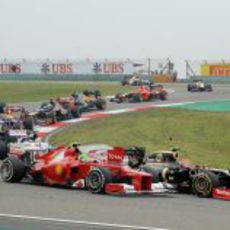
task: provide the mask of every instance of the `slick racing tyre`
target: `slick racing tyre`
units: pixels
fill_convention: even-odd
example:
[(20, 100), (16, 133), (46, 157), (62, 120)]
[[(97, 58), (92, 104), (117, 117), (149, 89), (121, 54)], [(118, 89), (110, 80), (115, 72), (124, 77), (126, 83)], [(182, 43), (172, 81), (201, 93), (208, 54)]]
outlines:
[(143, 98), (141, 94), (137, 93), (138, 94), (134, 94), (133, 97), (133, 102), (139, 102), (137, 103), (141, 102), (139, 103), (143, 102)]
[(0, 173), (2, 178), (4, 182), (9, 182), (14, 183), (12, 182), (17, 182), (21, 181), (24, 176), (26, 171), (25, 166), (22, 161), (15, 157), (11, 156), (7, 158), (3, 161), (3, 162), (0, 169)]
[(4, 160), (7, 156), (8, 148), (7, 147), (7, 143), (5, 141), (1, 140), (0, 141), (0, 160)]
[(118, 103), (123, 103), (124, 102), (124, 98), (122, 94), (123, 93), (117, 93), (114, 98), (116, 99), (114, 100)]
[(89, 191), (93, 193), (103, 193), (105, 192), (105, 188), (106, 184), (111, 182), (112, 180), (112, 176), (110, 172), (106, 169), (102, 168), (95, 168), (90, 171), (86, 178), (86, 186)]
[(213, 91), (213, 89), (211, 85), (207, 85), (206, 87), (206, 91), (211, 92)]
[(0, 102), (0, 114), (4, 113), (4, 109), (6, 105), (4, 102)]
[(81, 117), (81, 109), (77, 107), (75, 108), (73, 108), (75, 109), (71, 111), (72, 116), (75, 118), (77, 118)]
[(47, 125), (51, 125), (56, 123), (56, 117), (54, 113), (55, 112), (51, 112), (47, 114), (45, 118), (45, 124)]
[(159, 96), (160, 100), (167, 100), (167, 93), (160, 93)]
[(106, 108), (106, 101), (105, 100), (100, 98), (101, 99), (97, 99), (95, 103), (97, 109), (100, 110), (105, 110)]
[(33, 118), (31, 117), (27, 117), (24, 121), (23, 123), (24, 129), (28, 130), (33, 131)]
[(199, 197), (211, 197), (212, 195), (213, 188), (215, 188), (219, 186), (219, 180), (217, 176), (213, 172), (209, 171), (205, 171), (200, 173), (199, 173), (196, 175), (194, 177), (192, 181), (192, 189), (193, 193)]

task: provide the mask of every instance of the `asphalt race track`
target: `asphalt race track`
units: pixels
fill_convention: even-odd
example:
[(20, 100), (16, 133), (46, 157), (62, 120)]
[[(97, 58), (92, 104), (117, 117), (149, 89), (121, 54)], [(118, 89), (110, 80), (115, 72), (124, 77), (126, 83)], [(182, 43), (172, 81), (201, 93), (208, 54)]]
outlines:
[[(177, 83), (179, 84), (164, 84), (165, 87), (169, 92), (168, 100), (164, 101), (156, 101), (154, 104), (166, 104), (172, 103), (187, 102), (193, 102), (206, 101), (224, 99), (229, 99), (230, 101), (230, 84), (222, 85), (213, 85), (214, 92), (196, 92), (192, 93), (187, 91), (187, 85), (185, 84), (181, 84)], [(140, 103), (142, 104), (136, 103), (131, 104), (129, 103), (125, 103), (121, 104), (111, 103), (108, 106), (108, 110), (122, 108), (133, 107), (143, 105), (153, 104), (152, 102), (145, 103), (147, 102), (144, 103)]]
[[(211, 199), (201, 199), (191, 195), (178, 194), (126, 196), (95, 195), (83, 190), (70, 189), (33, 185), (25, 183), (15, 184), (7, 184), (0, 181), (0, 230), (27, 230), (31, 229), (35, 230), (46, 229), (52, 230), (67, 229), (83, 230), (94, 229), (103, 229), (107, 230), (114, 229), (162, 229), (188, 230), (201, 229), (228, 229), (230, 225), (229, 219), (230, 215), (230, 202), (226, 201)], [(213, 100), (222, 99), (230, 99), (230, 85), (214, 85), (214, 92), (210, 93), (189, 93), (186, 89), (186, 85), (183, 84), (165, 85), (172, 92), (169, 96), (169, 100), (155, 103), (170, 103)], [(108, 110), (137, 106), (134, 104), (116, 104), (110, 103)]]

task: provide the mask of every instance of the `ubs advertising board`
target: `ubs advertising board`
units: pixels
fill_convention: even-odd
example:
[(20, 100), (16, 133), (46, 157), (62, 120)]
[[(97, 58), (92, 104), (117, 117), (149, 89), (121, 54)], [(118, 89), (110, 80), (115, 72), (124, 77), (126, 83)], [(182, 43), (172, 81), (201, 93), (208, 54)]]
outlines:
[(202, 64), (201, 67), (201, 75), (204, 76), (215, 76), (226, 77), (230, 77), (230, 63), (217, 63), (215, 64)]
[(53, 61), (35, 62), (21, 62), (5, 61), (0, 63), (0, 75), (7, 74), (41, 74), (45, 75), (52, 74), (103, 74), (115, 75), (128, 74), (134, 74), (135, 70), (132, 62), (120, 62), (118, 61), (114, 62), (110, 61), (96, 62), (57, 62)]

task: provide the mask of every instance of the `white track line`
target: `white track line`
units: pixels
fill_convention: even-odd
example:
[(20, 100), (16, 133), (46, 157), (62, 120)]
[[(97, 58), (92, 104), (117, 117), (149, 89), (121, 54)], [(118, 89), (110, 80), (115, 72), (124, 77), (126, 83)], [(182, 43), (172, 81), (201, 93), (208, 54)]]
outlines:
[(46, 126), (48, 127), (42, 126), (38, 126), (34, 128), (36, 129), (35, 130), (36, 132), (49, 133), (53, 131), (59, 127), (52, 127)]
[(66, 123), (71, 123), (69, 124), (74, 123), (78, 123), (83, 122), (87, 120), (89, 120), (89, 118), (75, 118), (77, 119), (72, 119), (64, 121), (61, 122)]
[(183, 105), (193, 104), (196, 103), (192, 101), (188, 101), (186, 102), (181, 102), (175, 103), (161, 104), (157, 104), (156, 107), (171, 107)]
[(82, 221), (67, 219), (52, 218), (48, 218), (36, 216), (19, 215), (7, 214), (0, 214), (0, 218), (8, 218), (29, 220), (40, 221), (55, 223), (61, 223), (81, 225), (89, 226), (93, 227), (105, 227), (118, 229), (135, 230), (170, 230), (165, 228), (149, 227), (144, 227), (132, 225), (111, 224), (107, 223), (94, 222), (86, 221)]

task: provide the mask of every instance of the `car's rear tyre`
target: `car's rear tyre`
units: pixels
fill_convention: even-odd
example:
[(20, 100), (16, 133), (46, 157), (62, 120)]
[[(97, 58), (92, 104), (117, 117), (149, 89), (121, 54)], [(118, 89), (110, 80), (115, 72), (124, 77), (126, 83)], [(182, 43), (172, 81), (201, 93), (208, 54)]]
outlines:
[(212, 195), (213, 188), (218, 187), (220, 183), (218, 177), (212, 172), (208, 171), (204, 171), (204, 172), (199, 173), (196, 175), (194, 177), (192, 181), (192, 192), (199, 197), (211, 197)]
[(141, 94), (137, 93), (138, 94), (134, 94), (133, 97), (133, 101), (136, 102), (143, 102), (143, 96)]
[(74, 118), (78, 118), (81, 117), (81, 109), (79, 107), (75, 107), (77, 108), (73, 108), (75, 109), (71, 111), (71, 113)]
[(23, 125), (24, 129), (28, 130), (33, 131), (34, 121), (33, 123), (33, 118), (32, 117), (28, 117), (24, 120)]
[(107, 183), (111, 183), (112, 181), (112, 176), (110, 172), (106, 169), (102, 168), (95, 168), (90, 171), (86, 178), (86, 186), (89, 191), (93, 193), (104, 193), (105, 191), (105, 187)]
[(122, 94), (123, 93), (117, 93), (115, 96), (115, 100), (117, 103), (121, 103), (124, 102), (124, 98)]
[(94, 91), (94, 96), (97, 98), (101, 96), (102, 96), (101, 91), (97, 89)]
[(106, 108), (106, 100), (105, 100), (101, 98), (99, 100), (98, 98), (95, 104), (97, 109), (100, 110), (105, 110)]
[(21, 181), (25, 175), (26, 171), (26, 169), (24, 163), (19, 159), (15, 157), (11, 156), (7, 158), (3, 161), (3, 162), (0, 169), (0, 173), (2, 178), (4, 182), (11, 182), (9, 183), (17, 182)]
[(207, 85), (206, 88), (206, 89), (208, 92), (212, 92), (213, 90), (212, 86), (211, 85)]
[(8, 148), (7, 147), (7, 143), (5, 141), (1, 140), (0, 141), (0, 160), (4, 160), (7, 156)]
[(6, 105), (4, 102), (0, 102), (0, 114), (4, 113), (4, 109)]
[(50, 112), (50, 114), (49, 112), (45, 118), (45, 121), (46, 125), (51, 125), (56, 123), (56, 117), (54, 112)]
[(167, 93), (160, 93), (159, 97), (161, 101), (162, 100), (167, 100)]
[(121, 83), (122, 86), (129, 85), (128, 81), (126, 80), (122, 80)]

